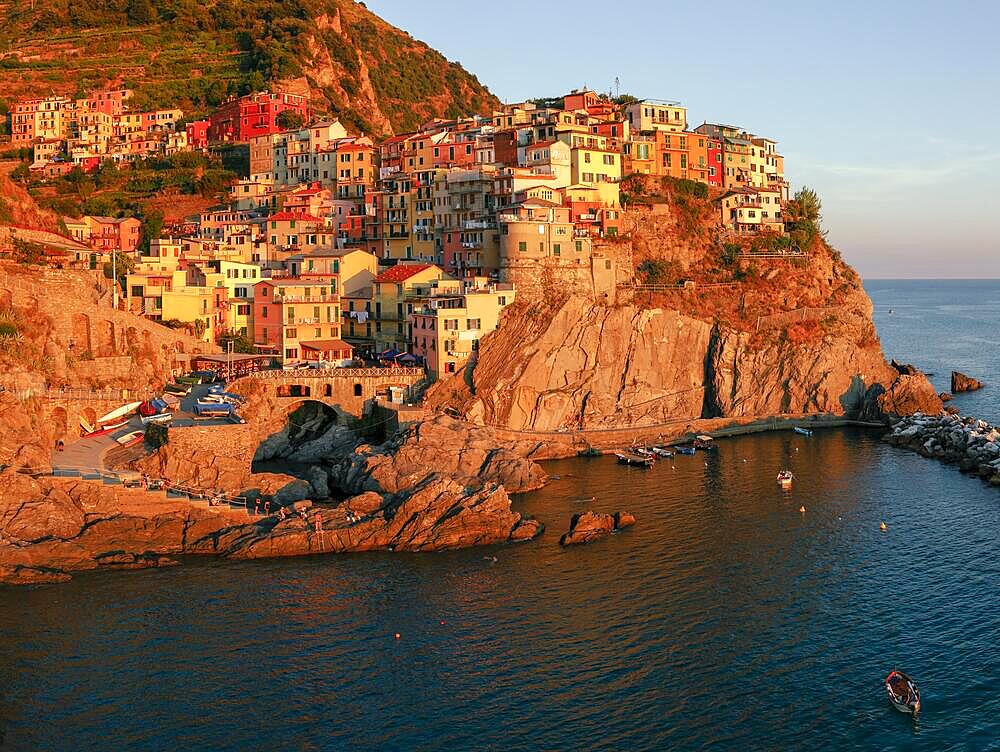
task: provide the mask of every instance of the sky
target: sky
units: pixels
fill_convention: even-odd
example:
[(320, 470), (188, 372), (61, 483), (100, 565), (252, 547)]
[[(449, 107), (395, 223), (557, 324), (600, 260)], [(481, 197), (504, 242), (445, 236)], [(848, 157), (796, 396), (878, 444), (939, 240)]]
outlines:
[(475, 3), (440, 0), (368, 0), (369, 9), (463, 65), (505, 102), (560, 95), (584, 86), (604, 92), (619, 90), (642, 98), (678, 100), (687, 106), (691, 128), (705, 121), (734, 124), (778, 141), (793, 191), (805, 184), (820, 193), (828, 239), (867, 278), (1000, 278), (1000, 98), (1000, 3), (995, 0), (879, 0), (824, 2), (817, 0), (762, 0), (753, 4), (713, 4), (688, 0), (553, 3), (535, 0)]

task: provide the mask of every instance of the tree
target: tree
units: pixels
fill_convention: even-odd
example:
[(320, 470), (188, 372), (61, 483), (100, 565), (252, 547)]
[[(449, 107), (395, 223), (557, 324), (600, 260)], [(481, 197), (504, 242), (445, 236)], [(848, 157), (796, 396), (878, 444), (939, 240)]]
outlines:
[(16, 182), (25, 183), (30, 179), (30, 170), (27, 162), (20, 162), (16, 168), (10, 173), (10, 178)]
[(244, 354), (256, 354), (257, 350), (250, 339), (244, 335), (236, 335), (228, 334), (220, 337), (218, 343), (225, 353), (228, 349), (229, 342), (232, 342), (233, 352)]
[(276, 121), (277, 125), (283, 130), (295, 130), (303, 127), (305, 123), (304, 117), (298, 112), (294, 110), (284, 110), (278, 114)]
[(822, 204), (816, 192), (808, 187), (803, 187), (794, 195), (793, 200), (787, 203), (791, 222), (807, 221), (818, 225), (821, 221), (821, 214)]
[(162, 211), (158, 209), (150, 209), (142, 218), (143, 221), (142, 234), (138, 248), (144, 255), (148, 255), (151, 240), (159, 238), (164, 224), (164, 215)]
[(111, 280), (116, 271), (120, 278), (133, 272), (135, 268), (135, 261), (133, 257), (117, 250), (114, 255), (114, 264), (110, 261), (105, 263), (103, 267), (104, 277)]
[(140, 25), (146, 25), (156, 22), (156, 11), (150, 0), (129, 0), (127, 14), (130, 22)]

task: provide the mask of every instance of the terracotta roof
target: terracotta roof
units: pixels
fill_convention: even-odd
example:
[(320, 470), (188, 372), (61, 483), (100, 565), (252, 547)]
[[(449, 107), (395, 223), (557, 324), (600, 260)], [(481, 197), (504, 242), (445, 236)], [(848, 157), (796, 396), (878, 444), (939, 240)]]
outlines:
[(528, 149), (537, 149), (551, 146), (558, 142), (555, 140), (548, 140), (531, 144), (526, 147)]
[(398, 264), (381, 273), (375, 278), (375, 282), (401, 282), (406, 280), (427, 269), (432, 268), (432, 264)]
[(274, 221), (281, 221), (298, 220), (305, 221), (322, 222), (322, 219), (305, 213), (296, 213), (287, 211), (283, 211), (267, 217), (267, 220)]

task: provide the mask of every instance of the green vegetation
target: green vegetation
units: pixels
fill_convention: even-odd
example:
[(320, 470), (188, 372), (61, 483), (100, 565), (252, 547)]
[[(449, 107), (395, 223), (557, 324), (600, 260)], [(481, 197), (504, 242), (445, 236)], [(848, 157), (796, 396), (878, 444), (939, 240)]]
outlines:
[(224, 353), (228, 350), (229, 342), (233, 342), (233, 352), (244, 354), (256, 354), (257, 350), (249, 338), (242, 335), (224, 335), (219, 338), (218, 342)]
[(810, 250), (818, 238), (825, 237), (825, 233), (822, 229), (822, 203), (815, 191), (807, 187), (803, 187), (786, 203), (785, 212), (787, 220), (786, 225), (789, 231), (791, 241), (805, 252)]
[[(0, 60), (0, 92), (62, 87), (69, 94), (82, 94), (120, 76), (134, 92), (133, 109), (180, 107), (187, 113), (207, 113), (231, 96), (262, 90), (276, 80), (311, 75), (310, 40), (314, 39), (329, 52), (338, 86), (324, 90), (331, 112), (349, 125), (370, 127), (376, 112), (362, 92), (362, 64), (367, 65), (378, 108), (388, 117), (395, 129), (408, 129), (432, 117), (487, 112), (498, 102), (474, 76), (406, 33), (383, 22), (360, 5), (344, 0), (49, 0), (12, 6), (0, 23), (0, 47), (32, 50), (24, 59), (11, 55)], [(329, 16), (340, 10), (343, 34), (316, 24), (317, 16)], [(65, 56), (43, 54), (60, 46), (73, 51)]]
[(39, 205), (67, 216), (97, 215), (114, 217), (135, 216), (157, 232), (162, 226), (163, 214), (144, 210), (143, 200), (164, 192), (172, 192), (209, 198), (221, 195), (237, 177), (236, 173), (225, 169), (219, 156), (180, 152), (170, 156), (153, 156), (122, 166), (107, 161), (91, 174), (75, 168), (65, 175), (44, 183), (44, 188), (54, 189), (55, 195), (43, 191), (43, 183), (33, 183), (29, 187)]
[(637, 266), (637, 271), (644, 276), (644, 283), (648, 285), (675, 285), (684, 278), (684, 270), (680, 263), (674, 260), (652, 259), (643, 262)]
[(110, 261), (103, 264), (103, 273), (105, 278), (112, 279), (116, 271), (119, 279), (131, 273), (135, 270), (135, 261), (133, 257), (122, 252), (115, 252), (114, 257), (114, 264)]
[(11, 256), (13, 260), (22, 265), (41, 265), (45, 263), (44, 249), (41, 245), (24, 240), (20, 238), (14, 238)]

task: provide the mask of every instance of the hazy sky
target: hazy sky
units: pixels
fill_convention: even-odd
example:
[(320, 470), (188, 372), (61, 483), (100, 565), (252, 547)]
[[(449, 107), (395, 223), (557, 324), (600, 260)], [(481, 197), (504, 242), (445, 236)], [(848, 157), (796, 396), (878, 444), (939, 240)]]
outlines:
[(640, 97), (681, 100), (688, 108), (692, 126), (705, 120), (735, 124), (778, 140), (793, 189), (808, 184), (820, 193), (830, 240), (867, 277), (1000, 277), (1000, 61), (1000, 1), (957, 0), (947, 3), (913, 0), (763, 1), (753, 4), (712, 4), (690, 0), (553, 3), (534, 0), (476, 3), (441, 0), (370, 0), (367, 7), (469, 69), (501, 99), (516, 102), (536, 96), (557, 96), (584, 85), (602, 92), (612, 90), (617, 76), (622, 90)]

